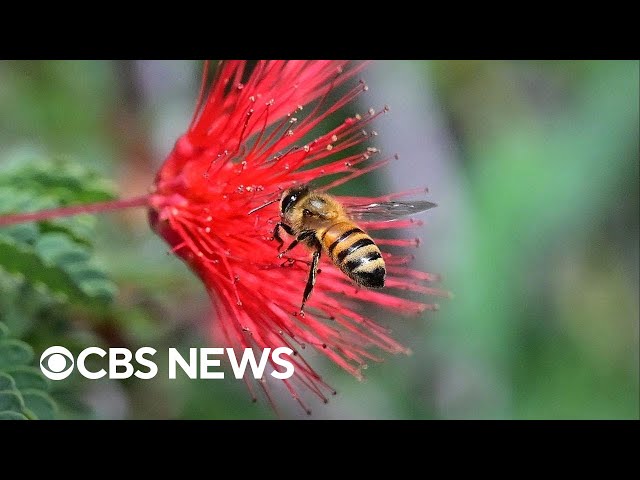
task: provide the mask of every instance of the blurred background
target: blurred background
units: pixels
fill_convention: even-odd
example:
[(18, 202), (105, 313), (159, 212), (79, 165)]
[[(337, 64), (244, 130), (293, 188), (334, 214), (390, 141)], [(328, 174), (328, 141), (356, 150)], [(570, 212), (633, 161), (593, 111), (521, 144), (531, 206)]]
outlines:
[[(393, 319), (394, 338), (412, 349), (414, 355), (390, 357), (368, 368), (366, 381), (359, 382), (311, 351), (306, 357), (339, 393), (328, 405), (313, 404), (313, 419), (618, 419), (639, 417), (639, 62), (631, 61), (375, 61), (362, 74), (370, 89), (337, 117), (389, 104), (390, 112), (377, 121), (375, 145), (388, 153), (398, 153), (401, 161), (348, 187), (350, 193), (367, 195), (427, 186), (438, 207), (420, 217), (426, 222), (414, 232), (422, 241), (415, 253), (420, 268), (443, 276), (438, 286), (454, 293), (454, 299), (435, 299), (441, 310), (410, 319)], [(4, 61), (0, 63), (0, 178), (5, 165), (34, 155), (67, 157), (97, 170), (123, 198), (146, 193), (156, 171), (190, 120), (200, 78), (200, 61), (61, 61), (27, 62)], [(0, 319), (13, 335), (32, 345), (37, 357), (49, 345), (153, 346), (163, 353), (170, 346), (209, 346), (206, 332), (211, 312), (203, 286), (149, 229), (143, 208), (99, 216), (96, 226), (94, 254), (118, 287), (113, 305), (106, 311), (61, 307), (23, 308), (28, 301), (9, 274), (0, 271)], [(50, 387), (60, 418), (276, 418), (266, 402), (251, 403), (244, 382), (168, 379), (83, 381), (77, 374)], [(283, 418), (308, 418), (291, 402), (282, 403)]]

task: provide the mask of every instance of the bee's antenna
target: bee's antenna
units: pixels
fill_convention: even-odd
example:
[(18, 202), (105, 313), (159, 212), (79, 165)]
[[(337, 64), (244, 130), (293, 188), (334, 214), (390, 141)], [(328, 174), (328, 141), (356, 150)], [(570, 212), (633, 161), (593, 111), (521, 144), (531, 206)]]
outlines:
[(279, 199), (276, 198), (276, 199), (270, 201), (260, 206), (255, 208), (248, 212), (248, 215), (250, 215), (259, 210), (278, 201)]

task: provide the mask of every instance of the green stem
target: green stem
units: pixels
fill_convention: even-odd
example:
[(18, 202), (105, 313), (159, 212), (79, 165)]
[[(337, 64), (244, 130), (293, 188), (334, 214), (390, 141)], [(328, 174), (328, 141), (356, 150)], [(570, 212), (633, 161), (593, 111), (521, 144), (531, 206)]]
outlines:
[(19, 214), (0, 215), (0, 227), (20, 223), (35, 221), (40, 221), (58, 217), (71, 216), (79, 214), (90, 214), (136, 207), (141, 207), (149, 205), (150, 195), (144, 195), (129, 199), (121, 200), (117, 200), (65, 207), (51, 209)]

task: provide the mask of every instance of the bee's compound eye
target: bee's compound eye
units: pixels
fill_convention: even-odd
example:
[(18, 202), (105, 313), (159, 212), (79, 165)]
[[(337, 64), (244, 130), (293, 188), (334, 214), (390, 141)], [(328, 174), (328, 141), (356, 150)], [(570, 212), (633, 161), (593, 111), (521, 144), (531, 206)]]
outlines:
[(289, 194), (283, 198), (281, 210), (283, 214), (284, 213), (297, 201), (298, 195), (296, 194)]

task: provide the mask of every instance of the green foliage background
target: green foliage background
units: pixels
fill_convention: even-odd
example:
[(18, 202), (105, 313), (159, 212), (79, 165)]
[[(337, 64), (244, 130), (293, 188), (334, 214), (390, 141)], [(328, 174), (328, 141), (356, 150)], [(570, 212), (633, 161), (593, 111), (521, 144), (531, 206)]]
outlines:
[[(446, 62), (399, 62), (379, 77), (393, 85), (396, 68), (429, 86), (427, 94), (438, 109), (439, 128), (452, 140), (450, 168), (460, 188), (463, 210), (419, 232), (427, 246), (415, 254), (426, 268), (443, 274), (442, 287), (455, 292), (454, 300), (440, 300), (441, 310), (416, 320), (402, 320), (394, 335), (415, 352), (411, 357), (394, 357), (368, 369), (368, 381), (359, 383), (310, 351), (309, 359), (340, 393), (328, 406), (313, 405), (316, 418), (638, 418), (639, 253), (638, 61), (594, 61)], [(87, 346), (156, 347), (160, 366), (168, 347), (188, 348), (207, 345), (211, 311), (202, 286), (148, 228), (144, 211), (128, 211), (96, 217), (83, 216), (0, 229), (0, 418), (275, 418), (265, 401), (252, 404), (241, 381), (168, 380), (160, 373), (154, 380), (86, 381), (75, 374), (61, 382), (47, 382), (36, 367), (41, 351), (52, 345), (63, 345), (76, 353)], [(0, 62), (0, 214), (143, 194), (168, 151), (188, 122), (199, 78), (198, 62), (4, 62)], [(364, 194), (386, 190), (384, 171), (348, 187)], [(441, 177), (425, 163), (421, 183), (436, 187)], [(397, 108), (392, 117), (376, 126), (381, 138), (402, 115)], [(284, 401), (283, 417), (300, 417), (294, 405)], [(430, 153), (399, 152), (404, 156)], [(363, 73), (374, 89), (374, 79)]]

